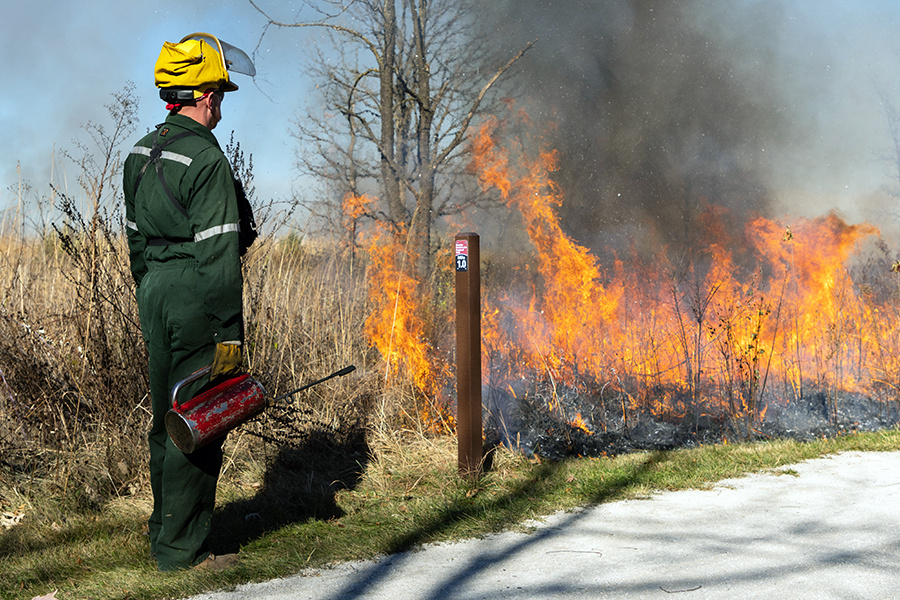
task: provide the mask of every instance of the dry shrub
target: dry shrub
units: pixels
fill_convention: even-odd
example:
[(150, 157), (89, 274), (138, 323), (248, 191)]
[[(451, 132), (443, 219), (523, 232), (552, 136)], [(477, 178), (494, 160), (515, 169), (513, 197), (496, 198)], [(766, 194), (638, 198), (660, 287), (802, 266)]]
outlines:
[(66, 222), (54, 235), (32, 236), (3, 235), (0, 311), (0, 418), (0, 456), (7, 469), (44, 480), (54, 492), (70, 493), (79, 505), (97, 506), (109, 497), (136, 491), (146, 482), (142, 467), (148, 411), (145, 349), (140, 333), (124, 241), (112, 232), (115, 226), (97, 212), (88, 222), (63, 195)]
[[(321, 378), (349, 364), (364, 362), (370, 355), (361, 327), (367, 311), (361, 271), (341, 262), (328, 248), (315, 248), (303, 243), (293, 234), (280, 239), (270, 238), (264, 240), (249, 253), (245, 268), (245, 313), (248, 368), (265, 385), (268, 392), (274, 396), (282, 395), (307, 382)], [(308, 393), (317, 407), (334, 395), (321, 396), (322, 389), (347, 391), (346, 382), (337, 378), (327, 386), (312, 388)]]

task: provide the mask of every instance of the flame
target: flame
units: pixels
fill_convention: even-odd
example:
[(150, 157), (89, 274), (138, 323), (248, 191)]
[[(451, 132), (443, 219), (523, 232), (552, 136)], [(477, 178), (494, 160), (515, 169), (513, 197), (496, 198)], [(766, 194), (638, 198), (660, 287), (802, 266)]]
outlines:
[[(410, 378), (425, 404), (419, 408), (419, 419), (430, 427), (438, 429), (453, 429), (454, 419), (441, 392), (449, 375), (447, 369), (432, 353), (428, 339), (423, 299), (419, 295), (412, 267), (416, 258), (407, 243), (407, 232), (404, 227), (378, 221), (362, 235), (360, 246), (368, 255), (367, 282), (370, 311), (363, 327), (369, 343), (379, 351), (385, 363), (384, 381), (394, 380), (402, 373)], [(345, 197), (344, 205), (350, 207), (360, 215), (368, 212), (375, 199), (368, 196)]]
[[(534, 253), (517, 271), (525, 290), (483, 288), (482, 333), (484, 383), (520, 398), (516, 382), (534, 376), (552, 384), (548, 409), (567, 417), (557, 386), (573, 386), (591, 394), (601, 389), (620, 397), (623, 419), (629, 411), (647, 411), (664, 418), (695, 416), (738, 418), (754, 424), (764, 418), (770, 405), (761, 401), (764, 394), (786, 403), (804, 396), (808, 389), (849, 390), (881, 397), (900, 393), (900, 337), (891, 303), (855, 284), (846, 265), (862, 243), (880, 234), (869, 224), (851, 225), (835, 214), (809, 219), (775, 220), (757, 217), (746, 224), (741, 235), (730, 238), (722, 224), (728, 217), (726, 209), (710, 204), (697, 221), (706, 243), (693, 262), (676, 259), (662, 249), (621, 257), (606, 266), (564, 232), (555, 212), (565, 198), (553, 179), (558, 156), (552, 151), (529, 152), (521, 141), (499, 142), (502, 124), (491, 118), (473, 133), (471, 170), (485, 191), (492, 190), (521, 219)], [(420, 416), (426, 422), (452, 424), (449, 362), (436, 353), (427, 305), (418, 295), (405, 229), (376, 222), (361, 235), (360, 247), (369, 255), (368, 280), (371, 311), (365, 325), (366, 334), (385, 360), (385, 379), (407, 373), (425, 404)], [(370, 197), (352, 196), (343, 201), (350, 222), (372, 211)], [(589, 433), (605, 424), (589, 423), (579, 413), (571, 423)], [(449, 269), (453, 261), (439, 263)]]
[(370, 207), (374, 207), (376, 200), (372, 197), (366, 194), (358, 195), (351, 193), (347, 193), (342, 200), (341, 205), (341, 225), (343, 229), (345, 237), (341, 242), (346, 251), (353, 253), (357, 246), (357, 240), (361, 219), (369, 212)]
[[(801, 397), (804, 385), (811, 381), (821, 388), (872, 391), (872, 381), (884, 379), (882, 366), (871, 358), (884, 354), (883, 344), (895, 334), (893, 326), (873, 337), (873, 309), (858, 296), (845, 264), (862, 241), (879, 233), (873, 225), (850, 225), (834, 214), (819, 219), (797, 219), (787, 225), (759, 217), (747, 224), (741, 245), (728, 240), (719, 224), (726, 215), (724, 209), (712, 206), (700, 217), (709, 238), (703, 266), (676, 264), (662, 250), (651, 260), (617, 261), (604, 273), (591, 253), (564, 233), (554, 211), (564, 198), (552, 180), (557, 154), (543, 150), (532, 160), (515, 139), (504, 147), (498, 143), (498, 120), (487, 120), (474, 135), (472, 168), (484, 190), (496, 189), (501, 200), (519, 213), (535, 251), (537, 267), (530, 298), (526, 300), (504, 292), (488, 299), (483, 323), (484, 349), (495, 372), (502, 363), (512, 374), (524, 367), (571, 386), (586, 378), (614, 384), (626, 392), (631, 411), (648, 408), (660, 416), (683, 417), (691, 410), (761, 419), (767, 408), (759, 403), (763, 388), (782, 383), (784, 400)], [(559, 409), (554, 399), (549, 409)]]
[(376, 199), (366, 194), (358, 195), (349, 193), (344, 196), (341, 204), (342, 222), (345, 228), (352, 228), (359, 219), (370, 211), (370, 207), (374, 206)]
[(582, 430), (589, 435), (593, 435), (593, 433), (588, 427), (581, 414), (582, 413), (577, 413), (575, 419), (570, 423), (575, 427)]
[[(562, 201), (562, 196), (550, 176), (556, 168), (556, 153), (543, 151), (533, 162), (524, 157), (513, 167), (510, 163), (510, 152), (496, 144), (493, 133), (497, 126), (496, 120), (488, 120), (475, 135), (472, 168), (479, 176), (483, 189), (493, 187), (499, 190), (501, 198), (508, 206), (520, 212), (527, 233), (537, 252), (538, 274), (545, 284), (541, 294), (534, 293), (527, 311), (516, 311), (520, 330), (528, 333), (524, 341), (533, 358), (532, 366), (560, 373), (568, 366), (580, 362), (589, 369), (593, 364), (597, 330), (613, 323), (621, 293), (621, 289), (607, 289), (601, 282), (601, 273), (596, 260), (587, 249), (577, 244), (562, 231), (554, 210)], [(496, 328), (496, 322), (488, 318), (487, 337), (501, 340), (503, 336)], [(524, 171), (523, 175), (517, 177), (515, 171)]]

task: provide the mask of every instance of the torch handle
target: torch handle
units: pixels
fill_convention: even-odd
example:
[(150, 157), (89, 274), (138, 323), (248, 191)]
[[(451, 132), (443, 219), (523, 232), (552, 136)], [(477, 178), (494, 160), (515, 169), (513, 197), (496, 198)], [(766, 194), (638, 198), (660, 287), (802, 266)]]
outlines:
[(344, 376), (352, 372), (357, 368), (353, 365), (349, 365), (325, 377), (307, 384), (290, 392), (283, 394), (268, 401), (268, 406), (273, 406), (280, 400), (287, 398), (302, 391), (336, 377)]
[(170, 397), (172, 402), (173, 409), (177, 409), (179, 405), (177, 397), (179, 392), (183, 386), (196, 380), (207, 374), (211, 371), (212, 365), (208, 365), (201, 368), (179, 381), (173, 386)]

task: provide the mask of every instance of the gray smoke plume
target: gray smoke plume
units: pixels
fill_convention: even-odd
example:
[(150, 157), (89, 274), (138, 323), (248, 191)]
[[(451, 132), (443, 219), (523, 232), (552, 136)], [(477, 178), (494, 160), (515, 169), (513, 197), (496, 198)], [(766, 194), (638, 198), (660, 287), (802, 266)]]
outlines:
[[(697, 219), (709, 203), (725, 207), (737, 225), (750, 214), (765, 213), (772, 198), (763, 173), (768, 159), (764, 150), (803, 139), (804, 119), (787, 113), (773, 43), (782, 18), (777, 3), (713, 2), (701, 0), (609, 0), (550, 2), (543, 0), (496, 0), (486, 26), (500, 53), (510, 54), (534, 39), (538, 42), (516, 65), (517, 88), (510, 92), (536, 123), (555, 123), (544, 135), (547, 145), (558, 150), (560, 171), (555, 175), (567, 198), (559, 212), (569, 234), (596, 250), (615, 243), (617, 238), (690, 246), (695, 240)], [(739, 5), (741, 22), (736, 25), (733, 13)]]

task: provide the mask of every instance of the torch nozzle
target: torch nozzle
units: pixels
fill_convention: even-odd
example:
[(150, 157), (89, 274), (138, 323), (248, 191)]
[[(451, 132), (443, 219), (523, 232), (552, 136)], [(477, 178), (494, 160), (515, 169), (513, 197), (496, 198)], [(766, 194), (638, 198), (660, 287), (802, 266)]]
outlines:
[(281, 395), (269, 401), (267, 405), (272, 406), (280, 400), (291, 396), (318, 384), (333, 378), (343, 376), (352, 372), (357, 368), (353, 365), (349, 365), (325, 377), (307, 384), (290, 392)]

